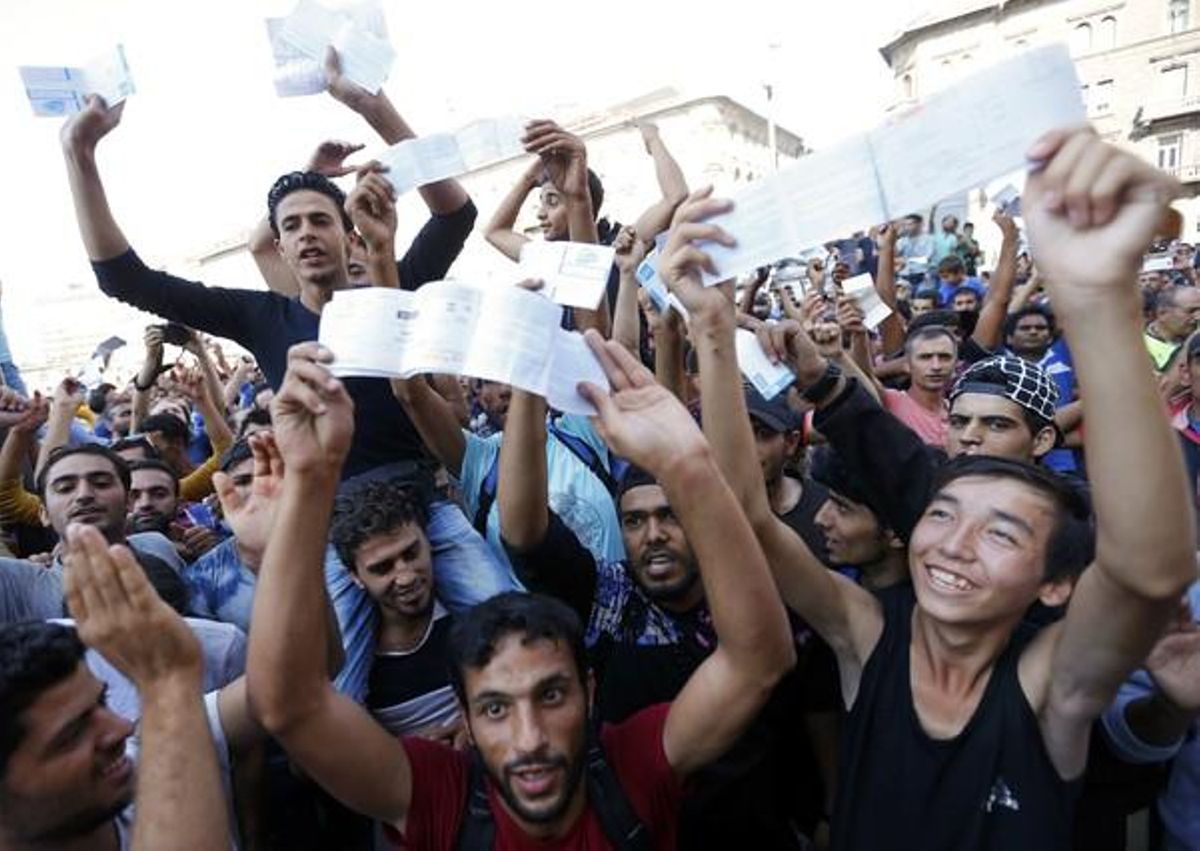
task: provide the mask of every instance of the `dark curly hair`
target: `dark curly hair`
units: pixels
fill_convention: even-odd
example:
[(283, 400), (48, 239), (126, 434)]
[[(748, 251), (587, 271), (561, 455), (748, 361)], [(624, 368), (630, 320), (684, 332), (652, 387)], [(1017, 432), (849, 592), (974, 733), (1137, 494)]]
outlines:
[(373, 536), (388, 533), (407, 523), (416, 523), (424, 533), (427, 523), (427, 509), (412, 487), (398, 480), (375, 480), (351, 489), (335, 501), (331, 526), (330, 538), (343, 564), (351, 571), (355, 571), (355, 554), (361, 545)]
[(62, 625), (44, 622), (32, 622), (0, 626), (0, 779), (6, 774), (8, 760), (19, 746), (26, 733), (19, 717), (42, 693), (71, 676), (82, 661), (85, 649), (75, 630)]
[(354, 231), (354, 226), (344, 207), (346, 199), (345, 193), (328, 178), (316, 172), (308, 171), (294, 171), (279, 177), (272, 186), (267, 195), (268, 220), (276, 239), (280, 234), (276, 217), (276, 211), (279, 204), (284, 198), (296, 191), (305, 190), (317, 192), (326, 196), (334, 202), (339, 212), (344, 229), (348, 232)]

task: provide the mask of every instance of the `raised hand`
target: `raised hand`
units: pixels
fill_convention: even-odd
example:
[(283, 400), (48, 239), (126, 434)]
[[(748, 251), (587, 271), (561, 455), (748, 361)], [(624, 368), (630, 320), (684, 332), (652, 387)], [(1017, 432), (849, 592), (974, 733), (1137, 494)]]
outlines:
[(742, 314), (738, 318), (739, 325), (754, 332), (765, 354), (772, 363), (785, 365), (796, 374), (798, 383), (802, 386), (807, 386), (819, 380), (825, 371), (828, 361), (820, 351), (806, 328), (796, 321), (790, 319), (772, 323), (765, 323)]
[(17, 431), (28, 434), (34, 433), (48, 420), (50, 405), (50, 401), (37, 390), (28, 402), (7, 387), (0, 390), (0, 426), (9, 425)]
[(350, 447), (354, 429), (354, 405), (342, 382), (333, 376), (327, 366), (333, 362), (333, 354), (315, 341), (291, 346), (288, 355), (288, 370), (271, 406), (275, 443), (289, 473), (337, 478)]
[(85, 108), (67, 119), (60, 129), (60, 139), (64, 147), (75, 152), (92, 152), (100, 140), (117, 126), (120, 122), (125, 103), (123, 102), (112, 108), (108, 107), (102, 98), (96, 95), (87, 95)]
[(549, 179), (564, 195), (576, 200), (590, 199), (588, 187), (588, 169), (586, 145), (581, 138), (564, 130), (555, 122), (548, 120), (535, 120), (526, 126), (526, 133), (522, 140), (527, 152), (538, 155), (544, 166)]
[(638, 122), (637, 127), (641, 135), (647, 154), (653, 154), (653, 146), (660, 141), (660, 131), (656, 124), (649, 122)]
[(52, 403), (55, 408), (61, 411), (73, 414), (83, 402), (85, 397), (85, 389), (82, 383), (71, 377), (65, 377), (55, 389)]
[(224, 517), (234, 534), (242, 551), (252, 554), (252, 568), (256, 568), (269, 539), (285, 474), (284, 462), (271, 432), (260, 432), (247, 438), (254, 460), (253, 479), (249, 494), (242, 498), (228, 474), (217, 472), (212, 479)]
[(345, 201), (345, 210), (370, 251), (375, 252), (390, 249), (393, 244), (397, 225), (396, 194), (392, 184), (385, 178), (386, 167), (376, 161), (371, 161), (358, 169), (358, 182)]
[(694, 243), (698, 241), (712, 241), (728, 247), (735, 245), (737, 241), (719, 226), (705, 222), (707, 218), (733, 209), (731, 201), (712, 198), (712, 186), (706, 186), (692, 193), (676, 211), (668, 238), (658, 259), (658, 273), (668, 287), (681, 301), (694, 321), (705, 319), (731, 317), (733, 313), (733, 292), (732, 281), (728, 281), (717, 287), (704, 287), (701, 272), (717, 273), (711, 257)]
[(837, 300), (836, 317), (836, 323), (839, 327), (841, 333), (856, 335), (864, 335), (869, 333), (865, 323), (865, 317), (857, 302), (851, 298), (843, 296)]
[(1024, 194), (1023, 210), (1034, 258), (1048, 278), (1055, 309), (1084, 315), (1095, 299), (1123, 292), (1131, 304), (1135, 293), (1134, 283), (1142, 257), (1166, 211), (1166, 205), (1181, 193), (1179, 182), (1136, 157), (1100, 140), (1090, 128), (1076, 128), (1048, 133), (1027, 153), (1031, 160), (1045, 164), (1028, 178)]
[(84, 643), (98, 651), (141, 689), (179, 676), (198, 683), (203, 673), (203, 659), (199, 642), (181, 617), (160, 598), (128, 548), (120, 545), (109, 546), (95, 527), (73, 524), (68, 528), (64, 580), (65, 596), (68, 608)]
[(328, 140), (321, 143), (310, 157), (304, 170), (318, 173), (330, 178), (341, 177), (355, 172), (357, 167), (345, 164), (346, 158), (363, 149), (364, 144), (356, 144), (338, 140)]
[(1154, 646), (1146, 661), (1146, 667), (1159, 690), (1180, 710), (1190, 713), (1200, 712), (1200, 627), (1192, 619), (1190, 609), (1183, 605), (1180, 617)]
[(339, 55), (333, 46), (327, 47), (323, 65), (326, 78), (327, 90), (332, 97), (356, 112), (360, 112), (385, 97), (382, 93), (372, 94), (353, 82), (343, 73)]
[(630, 274), (634, 273), (646, 255), (645, 245), (637, 236), (636, 230), (631, 224), (622, 227), (612, 245), (615, 251), (614, 262), (620, 272)]
[(993, 213), (992, 220), (1000, 230), (1004, 239), (1009, 240), (1016, 240), (1019, 236), (1019, 230), (1014, 219), (1010, 216), (998, 209)]
[(640, 363), (619, 343), (605, 340), (592, 329), (584, 336), (605, 372), (612, 388), (610, 393), (590, 383), (580, 384), (580, 393), (598, 409), (597, 427), (605, 442), (619, 455), (657, 476), (680, 460), (707, 450), (707, 444), (694, 419), (671, 392), (657, 382), (653, 374)]

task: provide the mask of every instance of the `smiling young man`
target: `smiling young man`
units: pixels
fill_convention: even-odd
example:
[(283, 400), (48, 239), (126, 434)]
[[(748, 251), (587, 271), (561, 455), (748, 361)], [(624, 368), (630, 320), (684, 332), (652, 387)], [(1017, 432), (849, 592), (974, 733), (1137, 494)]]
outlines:
[[(738, 492), (788, 603), (828, 641), (837, 654), (848, 718), (832, 839), (834, 849), (1062, 848), (1069, 844), (1073, 793), (1086, 763), (1091, 728), (1130, 671), (1142, 661), (1196, 575), (1193, 515), (1177, 508), (1187, 492), (1184, 472), (1147, 365), (1136, 317), (1140, 306), (1135, 284), (1138, 263), (1179, 184), (1132, 156), (1103, 143), (1087, 128), (1048, 134), (1029, 153), (1042, 166), (1026, 182), (1026, 218), (1038, 265), (1045, 270), (1066, 336), (1072, 345), (1090, 428), (1095, 529), (1079, 493), (1035, 465), (988, 457), (961, 457), (945, 467), (909, 540), (910, 589), (901, 588), (877, 597), (825, 569), (769, 510), (753, 458), (753, 437), (746, 427), (733, 348), (734, 319), (722, 293), (701, 287), (699, 269), (707, 261), (692, 240), (733, 241), (734, 237), (702, 220), (729, 207), (701, 195), (680, 209), (659, 269), (689, 310), (710, 415), (704, 425), (724, 471)], [(783, 323), (760, 334), (771, 357), (788, 362), (811, 398), (839, 392), (842, 381), (834, 372), (814, 373), (798, 325)], [(1032, 636), (1020, 627), (1031, 604), (1067, 605), (1064, 618)]]
[[(689, 531), (711, 607), (716, 648), (672, 703), (650, 707), (619, 725), (605, 726), (589, 744), (591, 689), (579, 620), (562, 604), (539, 596), (501, 595), (459, 616), (450, 643), (458, 694), (478, 763), (474, 782), (471, 756), (422, 739), (393, 738), (363, 710), (330, 687), (325, 666), (305, 645), (323, 632), (320, 557), (342, 460), (351, 440), (352, 414), (346, 390), (327, 370), (330, 354), (311, 343), (293, 348), (289, 373), (273, 405), (276, 440), (286, 468), (279, 509), (260, 576), (250, 640), (248, 683), (251, 705), (265, 726), (304, 770), (344, 803), (387, 824), (409, 849), (469, 847), (574, 849), (624, 847), (610, 832), (613, 821), (640, 826), (649, 848), (674, 848), (676, 810), (685, 778), (720, 755), (738, 738), (794, 659), (787, 619), (753, 535), (687, 410), (623, 349), (589, 337), (614, 389), (611, 397), (589, 384), (583, 388), (599, 412), (599, 429), (614, 451), (655, 472)], [(495, 840), (460, 842), (482, 832)]]

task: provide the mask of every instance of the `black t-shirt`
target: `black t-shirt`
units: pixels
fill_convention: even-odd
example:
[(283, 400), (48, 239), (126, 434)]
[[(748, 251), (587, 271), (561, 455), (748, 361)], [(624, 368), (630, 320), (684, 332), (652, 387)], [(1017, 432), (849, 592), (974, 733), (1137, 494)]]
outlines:
[(458, 716), (458, 704), (450, 682), (448, 640), (453, 618), (439, 610), (421, 643), (411, 651), (401, 652), (380, 651), (376, 653), (369, 676), (366, 703), (373, 715), (394, 735), (409, 735), (425, 727), (446, 725)]
[(829, 498), (829, 491), (825, 486), (807, 477), (799, 480), (802, 486), (802, 496), (790, 510), (777, 516), (803, 540), (813, 554), (827, 566), (831, 566), (828, 555), (824, 535), (815, 523), (816, 514)]
[[(216, 336), (231, 339), (253, 353), (270, 385), (278, 390), (286, 371), (287, 351), (292, 345), (318, 339), (319, 317), (297, 299), (259, 290), (211, 287), (148, 268), (132, 249), (117, 257), (92, 264), (102, 292), (142, 310)], [(344, 382), (355, 404), (355, 432), (352, 446), (342, 470), (344, 479), (389, 463), (419, 459), (425, 452), (415, 428), (392, 393), (388, 379), (351, 377)], [(451, 214), (431, 216), (398, 264), (402, 285), (409, 290), (443, 277), (457, 257), (473, 225), (477, 213), (471, 201)]]
[(1046, 751), (1039, 724), (1018, 680), (1018, 660), (1036, 631), (1019, 627), (997, 662), (973, 716), (958, 736), (944, 741), (926, 735), (915, 712), (910, 676), (911, 618), (916, 599), (908, 583), (881, 591), (885, 628), (864, 668), (858, 692), (845, 725), (831, 843), (835, 851), (880, 851), (919, 848), (924, 851), (1068, 849), (1073, 807), (1080, 783), (1061, 780)]

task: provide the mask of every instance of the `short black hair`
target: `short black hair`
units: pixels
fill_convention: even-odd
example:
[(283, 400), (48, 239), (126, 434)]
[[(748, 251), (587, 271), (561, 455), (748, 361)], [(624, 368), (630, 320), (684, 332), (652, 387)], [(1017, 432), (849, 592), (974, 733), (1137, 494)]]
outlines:
[(605, 194), (602, 182), (598, 175), (590, 168), (588, 170), (588, 189), (592, 206), (593, 215), (598, 217), (602, 205), (604, 200)]
[(916, 213), (909, 213), (904, 218), (909, 221), (923, 222), (924, 219), (923, 215)]
[(135, 559), (142, 568), (150, 584), (161, 599), (182, 616), (188, 615), (190, 607), (190, 592), (187, 584), (179, 572), (164, 560), (148, 552), (129, 547)]
[(913, 348), (917, 343), (942, 337), (949, 339), (954, 344), (956, 356), (959, 344), (958, 340), (952, 329), (944, 325), (932, 324), (926, 324), (914, 329), (910, 329), (905, 338), (904, 349), (906, 355), (912, 353)]
[(269, 408), (252, 407), (248, 410), (239, 426), (239, 438), (244, 437), (248, 428), (252, 426), (272, 426), (272, 420)]
[(19, 746), (26, 732), (20, 720), (22, 713), (34, 703), (42, 693), (73, 675), (83, 660), (85, 647), (74, 629), (60, 624), (39, 621), (0, 626), (0, 781), (6, 773), (8, 761)]
[(222, 454), (219, 464), (219, 471), (228, 474), (231, 469), (247, 460), (253, 458), (253, 451), (246, 437), (240, 437)]
[(99, 416), (104, 413), (107, 403), (107, 396), (108, 392), (116, 389), (114, 385), (105, 381), (88, 392), (87, 402), (88, 408), (95, 414)]
[(570, 648), (581, 683), (586, 684), (588, 666), (583, 627), (578, 615), (569, 606), (554, 597), (509, 590), (455, 615), (449, 636), (450, 676), (452, 687), (464, 707), (467, 702), (463, 675), (467, 668), (482, 669), (489, 664), (501, 640), (512, 634), (522, 635), (522, 644), (543, 640), (564, 643)]
[(961, 320), (958, 312), (948, 309), (936, 309), (925, 312), (911, 320), (906, 331), (906, 336), (915, 334), (919, 329), (930, 326), (940, 326), (954, 330), (960, 326)]
[(139, 429), (142, 434), (159, 433), (166, 439), (171, 441), (187, 443), (190, 437), (190, 431), (188, 425), (181, 419), (173, 414), (160, 413), (149, 416), (142, 421)]
[(630, 490), (636, 487), (658, 485), (658, 480), (652, 474), (640, 467), (630, 464), (621, 477), (617, 484), (615, 500), (618, 511), (624, 495)]
[(180, 483), (176, 471), (160, 459), (144, 459), (127, 463), (132, 478), (133, 473), (140, 470), (156, 470), (167, 474), (174, 485), (174, 493), (177, 498), (180, 494)]
[(954, 290), (951, 294), (949, 301), (951, 305), (958, 296), (964, 294), (968, 294), (974, 298), (977, 303), (981, 301), (979, 293), (971, 287), (964, 284), (954, 289)]
[(1038, 304), (1024, 306), (1008, 315), (1005, 321), (1004, 333), (1006, 339), (1010, 337), (1015, 333), (1018, 323), (1026, 317), (1035, 315), (1043, 317), (1047, 321), (1050, 335), (1054, 336), (1057, 332), (1056, 320), (1053, 313), (1048, 307)]
[(935, 496), (951, 483), (962, 478), (976, 476), (1007, 478), (1029, 485), (1052, 501), (1056, 509), (1055, 523), (1048, 542), (1045, 557), (1044, 580), (1049, 581), (1078, 577), (1093, 560), (1095, 552), (1095, 525), (1089, 498), (1081, 486), (1072, 485), (1066, 478), (1037, 465), (1011, 459), (977, 455), (963, 455), (950, 460), (938, 470), (931, 493)]
[(331, 523), (330, 538), (341, 560), (348, 570), (355, 571), (355, 555), (359, 547), (373, 536), (388, 533), (408, 523), (415, 523), (424, 531), (428, 521), (426, 507), (412, 488), (399, 479), (386, 480), (373, 480), (349, 489), (335, 501)]
[(294, 192), (304, 190), (317, 192), (326, 196), (336, 204), (345, 231), (354, 232), (354, 225), (345, 210), (346, 194), (324, 175), (311, 171), (293, 171), (279, 177), (270, 188), (267, 198), (268, 220), (274, 235), (278, 238), (280, 233), (276, 217), (277, 207), (283, 199)]
[(44, 465), (37, 475), (35, 483), (37, 492), (45, 503), (45, 489), (48, 483), (51, 469), (61, 461), (71, 456), (85, 454), (103, 457), (112, 464), (126, 492), (130, 489), (130, 470), (127, 462), (111, 448), (102, 444), (92, 443), (85, 443), (75, 446), (60, 446), (51, 451)]
[(938, 264), (937, 268), (938, 274), (953, 273), (961, 273), (965, 274), (965, 266), (961, 258), (956, 255), (952, 254), (941, 259)]
[(112, 443), (110, 447), (114, 453), (118, 453), (123, 450), (135, 448), (144, 450), (147, 454), (147, 458), (159, 459), (161, 455), (156, 448), (144, 434), (129, 435)]

